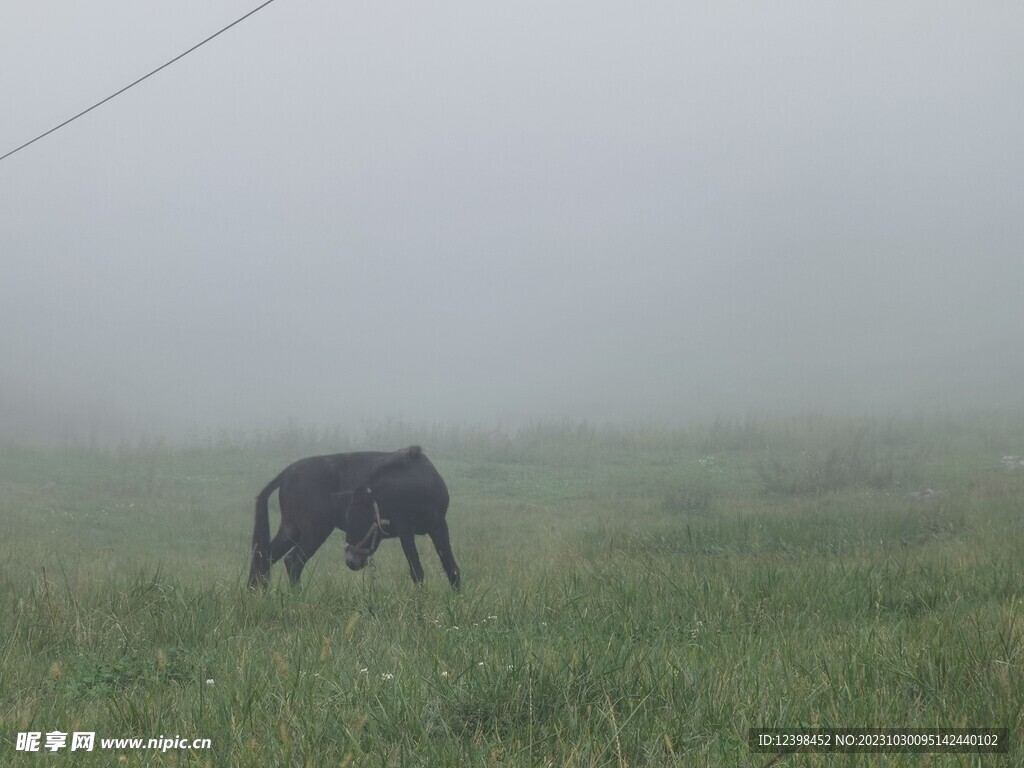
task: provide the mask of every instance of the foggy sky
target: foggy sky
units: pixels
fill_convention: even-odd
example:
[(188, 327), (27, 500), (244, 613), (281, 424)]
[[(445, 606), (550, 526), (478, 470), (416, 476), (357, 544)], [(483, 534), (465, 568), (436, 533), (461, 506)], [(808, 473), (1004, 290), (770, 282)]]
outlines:
[[(91, 114), (0, 163), (0, 437), (43, 431), (200, 434), (225, 427), (273, 427), (286, 422), (346, 426), (386, 419), (512, 425), (553, 418), (674, 424), (721, 415), (1022, 405), (1024, 270), (1024, 56), (1019, 45), (1024, 13), (1018, 3), (461, 3), (280, 1)], [(55, 2), (0, 7), (0, 154), (59, 123), (171, 58), (257, 5), (256, 1)]]

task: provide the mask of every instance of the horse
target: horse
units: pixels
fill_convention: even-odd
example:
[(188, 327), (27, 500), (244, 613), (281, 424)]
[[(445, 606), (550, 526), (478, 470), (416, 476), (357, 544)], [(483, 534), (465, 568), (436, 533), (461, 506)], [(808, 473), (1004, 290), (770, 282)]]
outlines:
[[(283, 557), (291, 585), (298, 587), (303, 567), (336, 527), (346, 532), (345, 563), (352, 571), (364, 568), (383, 539), (399, 538), (414, 582), (421, 585), (425, 576), (415, 544), (415, 535), (430, 536), (453, 590), (461, 587), (460, 571), (452, 554), (446, 517), (450, 494), (443, 479), (418, 445), (393, 452), (359, 452), (307, 457), (292, 463), (267, 484), (256, 497), (255, 518), (248, 585), (252, 589), (267, 587), (271, 565)], [(277, 489), (282, 521), (275, 536), (270, 540), (268, 501)]]

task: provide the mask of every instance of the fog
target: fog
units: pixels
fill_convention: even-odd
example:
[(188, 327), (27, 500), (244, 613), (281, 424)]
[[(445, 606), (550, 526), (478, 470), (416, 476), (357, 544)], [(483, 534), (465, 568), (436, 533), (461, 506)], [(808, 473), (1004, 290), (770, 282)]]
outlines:
[[(184, 436), (294, 424), (352, 427), (379, 420), (510, 426), (552, 419), (674, 425), (720, 416), (770, 416), (810, 410), (849, 413), (1022, 406), (1024, 267), (1024, 57), (1020, 44), (1024, 10), (1018, 3), (513, 3), (338, 2), (279, 0), (172, 66), (0, 164), (0, 438)], [(54, 2), (0, 7), (0, 155), (40, 134), (175, 56), (257, 5), (256, 0)]]

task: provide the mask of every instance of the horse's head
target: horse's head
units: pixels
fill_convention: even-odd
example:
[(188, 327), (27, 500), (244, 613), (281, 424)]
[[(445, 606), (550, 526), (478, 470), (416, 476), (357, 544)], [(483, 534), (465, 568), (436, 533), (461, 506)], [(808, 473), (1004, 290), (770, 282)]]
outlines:
[(345, 518), (346, 528), (345, 562), (351, 570), (360, 570), (366, 566), (370, 557), (376, 550), (383, 536), (384, 528), (390, 522), (381, 518), (380, 511), (371, 488), (364, 487), (353, 490), (350, 504)]

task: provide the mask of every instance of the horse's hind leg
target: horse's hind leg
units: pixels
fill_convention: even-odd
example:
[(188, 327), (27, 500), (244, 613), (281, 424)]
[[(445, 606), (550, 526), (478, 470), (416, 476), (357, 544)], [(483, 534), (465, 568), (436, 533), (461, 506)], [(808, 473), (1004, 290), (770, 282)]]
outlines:
[(452, 587), (457, 590), (461, 588), (460, 572), (452, 553), (446, 521), (442, 519), (439, 525), (429, 534), (441, 561)]
[(278, 531), (271, 543), (270, 548), (270, 560), (271, 564), (276, 563), (295, 546), (296, 542), (285, 532), (284, 525)]
[(332, 529), (310, 528), (301, 532), (294, 546), (284, 559), (286, 569), (292, 586), (297, 587), (300, 581), (302, 571), (306, 563), (324, 542)]
[(273, 539), (269, 543), (268, 552), (263, 554), (266, 571), (250, 577), (250, 586), (257, 585), (264, 589), (269, 585), (270, 571), (270, 566), (277, 562), (294, 547), (296, 542), (293, 538), (293, 530), (283, 520), (277, 532)]

